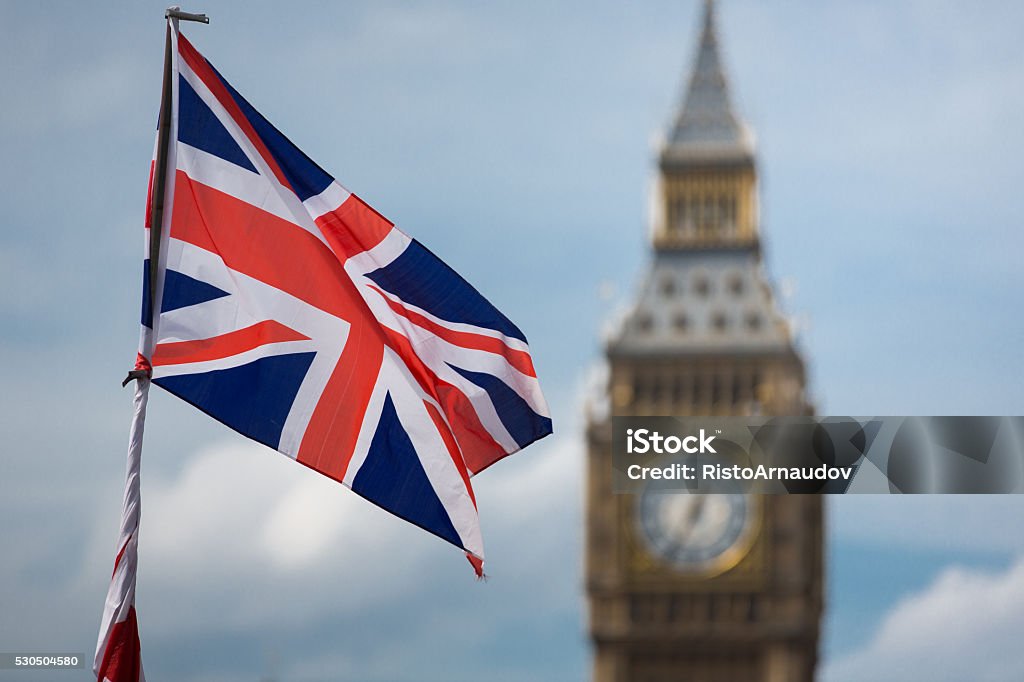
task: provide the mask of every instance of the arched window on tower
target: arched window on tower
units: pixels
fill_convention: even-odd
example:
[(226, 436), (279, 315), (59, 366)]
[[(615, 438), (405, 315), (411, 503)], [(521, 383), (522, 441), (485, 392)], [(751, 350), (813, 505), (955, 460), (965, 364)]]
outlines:
[(712, 375), (711, 392), (711, 402), (713, 408), (719, 408), (723, 398), (724, 378), (717, 372)]
[(718, 226), (720, 231), (723, 236), (730, 236), (733, 232), (733, 225), (729, 217), (729, 201), (726, 195), (720, 195), (718, 202)]
[(732, 386), (730, 400), (731, 407), (735, 408), (741, 404), (743, 397), (743, 378), (738, 374), (734, 374), (732, 378)]
[(688, 218), (687, 211), (687, 204), (685, 196), (681, 196), (676, 199), (674, 203), (675, 207), (675, 212), (673, 228), (677, 234), (684, 235), (686, 232), (686, 227)]
[(669, 198), (666, 210), (666, 229), (668, 233), (678, 237), (691, 237), (700, 232), (703, 219), (701, 214), (702, 206), (701, 200), (682, 194)]
[(702, 228), (705, 236), (710, 237), (713, 235), (716, 221), (715, 218), (715, 203), (711, 196), (705, 196), (703, 203)]

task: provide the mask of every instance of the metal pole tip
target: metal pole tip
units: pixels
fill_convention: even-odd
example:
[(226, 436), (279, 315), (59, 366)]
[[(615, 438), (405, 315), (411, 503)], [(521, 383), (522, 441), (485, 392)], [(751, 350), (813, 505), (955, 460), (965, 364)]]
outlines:
[(181, 11), (178, 6), (171, 6), (165, 12), (165, 18), (174, 18), (180, 20), (197, 22), (206, 24), (210, 23), (209, 17), (205, 14), (190, 13)]

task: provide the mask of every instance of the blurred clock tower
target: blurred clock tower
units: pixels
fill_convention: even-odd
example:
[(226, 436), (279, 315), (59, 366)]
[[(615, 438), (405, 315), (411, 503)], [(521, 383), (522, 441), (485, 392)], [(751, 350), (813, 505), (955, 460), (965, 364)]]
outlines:
[(814, 679), (822, 604), (823, 500), (813, 495), (772, 496), (659, 494), (619, 495), (611, 493), (611, 415), (803, 415), (813, 411), (805, 396), (804, 364), (793, 343), (787, 323), (778, 310), (761, 260), (755, 152), (751, 135), (733, 109), (719, 51), (713, 2), (705, 4), (700, 42), (685, 97), (660, 150), (654, 214), (651, 221), (652, 258), (636, 302), (606, 346), (609, 375), (601, 407), (592, 406), (588, 419), (586, 574), (595, 682), (788, 682)]

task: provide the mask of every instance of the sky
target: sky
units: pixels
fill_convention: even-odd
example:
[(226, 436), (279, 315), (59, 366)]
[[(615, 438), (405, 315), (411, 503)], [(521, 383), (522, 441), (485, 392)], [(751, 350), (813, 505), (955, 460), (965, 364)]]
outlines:
[[(320, 680), (584, 680), (590, 672), (582, 575), (582, 401), (600, 360), (602, 325), (632, 297), (648, 255), (647, 219), (655, 143), (676, 105), (695, 49), (700, 8), (693, 2), (323, 3), (212, 2), (184, 9), (210, 13), (212, 24), (182, 29), (240, 92), (329, 172), (452, 265), (526, 332), (553, 414), (556, 434), (476, 478), (491, 580), (477, 584), (461, 553), (261, 446), (255, 445), (159, 390), (152, 395), (144, 456), (138, 609), (147, 677), (191, 681)], [(757, 134), (766, 263), (808, 359), (812, 395), (821, 414), (1024, 414), (1022, 179), (1024, 175), (1024, 4), (901, 0), (886, 3), (734, 0), (721, 6), (718, 26), (737, 107)], [(0, 32), (0, 182), (0, 435), (0, 651), (65, 651), (92, 655), (116, 541), (131, 395), (119, 382), (133, 363), (138, 333), (144, 203), (160, 87), (164, 4), (151, 2), (91, 4), (4, 2)], [(821, 680), (1009, 680), (1024, 677), (1024, 653), (1012, 638), (1024, 628), (1024, 500), (1012, 497), (857, 498), (828, 500), (827, 613), (823, 631)], [(41, 678), (2, 669), (0, 681)]]

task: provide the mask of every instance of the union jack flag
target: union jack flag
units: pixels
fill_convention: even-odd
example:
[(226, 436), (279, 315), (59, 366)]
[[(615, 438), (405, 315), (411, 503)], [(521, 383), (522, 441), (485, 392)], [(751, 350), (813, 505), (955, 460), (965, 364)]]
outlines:
[(377, 505), (463, 549), (480, 576), (484, 554), (471, 478), (498, 460), (551, 433), (552, 424), (523, 333), (450, 267), (333, 179), (255, 110), (177, 30), (177, 20), (169, 9), (165, 98), (171, 96), (160, 122), (169, 120), (163, 192), (155, 198), (156, 159), (152, 166), (146, 222), (148, 243), (154, 233), (152, 207), (160, 202), (158, 263), (146, 259), (139, 361), (119, 548), (101, 625), (94, 667), (98, 679), (116, 682), (144, 680), (134, 606), (139, 514), (139, 462), (150, 380), (233, 429), (341, 483)]
[(483, 554), (471, 476), (551, 432), (551, 421), (523, 333), (450, 267), (322, 170), (250, 105), (182, 35), (178, 36), (174, 105), (175, 146), (167, 162), (174, 164), (170, 225), (161, 266), (162, 292), (157, 319), (144, 303), (143, 324), (154, 331), (152, 381), (234, 429), (342, 483), (369, 500), (482, 559)]

